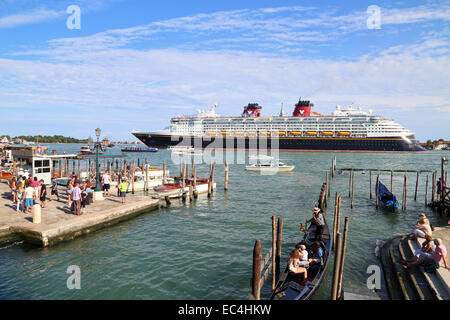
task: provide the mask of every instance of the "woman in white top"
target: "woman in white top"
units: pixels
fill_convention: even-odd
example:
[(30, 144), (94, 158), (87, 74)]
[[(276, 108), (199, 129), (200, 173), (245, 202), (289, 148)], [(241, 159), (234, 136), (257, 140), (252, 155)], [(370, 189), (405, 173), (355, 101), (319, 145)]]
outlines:
[(427, 235), (432, 236), (432, 230), (429, 221), (424, 213), (423, 212), (420, 216), (420, 217), (415, 226), (415, 228), (413, 232), (415, 236), (423, 238), (427, 237), (425, 236)]
[(290, 254), (288, 260), (289, 266), (289, 270), (294, 273), (296, 274), (300, 274), (302, 273), (304, 274), (304, 278), (306, 281), (307, 277), (307, 272), (306, 268), (296, 265), (301, 257), (301, 256), (298, 250), (296, 249), (294, 249)]

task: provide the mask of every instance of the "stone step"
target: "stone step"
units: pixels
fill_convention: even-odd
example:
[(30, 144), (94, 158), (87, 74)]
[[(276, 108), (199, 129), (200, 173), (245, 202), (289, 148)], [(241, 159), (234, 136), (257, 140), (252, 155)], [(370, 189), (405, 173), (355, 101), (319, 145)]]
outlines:
[[(419, 267), (410, 267), (405, 271), (410, 278), (411, 282), (415, 289), (420, 300), (436, 300), (436, 295), (434, 291), (429, 284), (421, 271)], [(409, 237), (403, 237), (399, 244), (398, 250), (399, 248), (400, 255), (403, 260), (408, 260), (414, 256), (414, 255), (407, 243)]]
[(396, 272), (394, 263), (393, 263), (391, 258), (390, 249), (392, 245), (392, 239), (390, 239), (381, 247), (380, 254), (381, 263), (382, 263), (385, 280), (388, 293), (391, 300), (404, 300), (404, 296), (402, 293)]
[[(434, 274), (425, 272), (423, 267), (418, 267), (421, 273), (426, 280), (435, 297), (435, 299), (440, 300), (450, 300), (450, 294), (447, 286), (438, 275), (438, 273)], [(411, 252), (415, 252), (417, 249), (421, 249), (419, 243), (415, 240), (407, 239), (407, 243), (411, 251)]]
[(402, 266), (400, 262), (400, 254), (398, 248), (400, 242), (402, 238), (401, 237), (397, 237), (393, 239), (389, 249), (390, 251), (390, 258), (391, 258), (400, 287), (405, 300), (416, 300), (420, 298), (416, 291), (413, 284), (410, 279), (407, 273)]

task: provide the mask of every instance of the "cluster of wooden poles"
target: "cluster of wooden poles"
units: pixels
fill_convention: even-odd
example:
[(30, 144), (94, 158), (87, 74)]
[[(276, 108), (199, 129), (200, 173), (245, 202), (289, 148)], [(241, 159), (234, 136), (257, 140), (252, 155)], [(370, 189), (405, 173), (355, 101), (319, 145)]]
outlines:
[[(385, 171), (390, 172), (390, 190), (393, 194), (394, 182), (394, 172), (405, 172), (405, 170), (391, 170), (369, 169), (369, 198), (372, 199), (373, 197), (372, 186), (373, 177), (372, 179), (372, 172), (374, 171), (378, 172)], [(361, 171), (357, 169), (344, 169), (350, 171), (349, 180), (349, 196), (351, 199), (351, 208), (355, 207), (354, 206), (354, 184), (355, 178), (354, 171)], [(433, 171), (431, 179), (432, 186), (431, 195), (431, 202), (436, 202), (438, 194), (437, 191), (437, 171)], [(403, 184), (402, 189), (402, 210), (406, 211), (407, 207), (407, 179), (408, 179), (406, 174), (404, 174)], [(420, 174), (424, 172), (431, 172), (429, 171), (409, 171), (416, 173), (416, 179), (414, 193), (414, 201), (417, 201), (418, 197), (418, 189), (420, 178)], [(380, 174), (378, 173), (376, 177), (376, 186), (378, 186), (375, 191), (376, 201), (376, 207), (378, 208), (380, 204), (378, 194), (379, 194), (379, 190)], [(425, 186), (424, 202), (426, 206), (428, 203), (428, 196), (429, 174), (426, 175)], [(445, 172), (445, 181), (447, 181), (447, 172)]]
[[(194, 159), (192, 159), (191, 170), (191, 177), (188, 163), (184, 162), (180, 162), (180, 175), (181, 185), (183, 192), (181, 197), (184, 203), (189, 196), (190, 202), (198, 198), (197, 185), (197, 171), (196, 167), (194, 163)], [(214, 178), (215, 174), (215, 166), (212, 162), (210, 165), (210, 172), (208, 180), (208, 197), (212, 197), (211, 196), (214, 190), (214, 186), (215, 180)], [(226, 162), (225, 167), (225, 177), (224, 190), (228, 192), (229, 168), (229, 164), (230, 163)], [(189, 191), (185, 191), (186, 185), (186, 179), (190, 177), (192, 178), (192, 183), (188, 187)], [(165, 198), (166, 203), (170, 206), (170, 200), (167, 195)], [(164, 166), (165, 169), (165, 163)]]
[(343, 238), (340, 232), (341, 202), (341, 196), (336, 192), (335, 200), (334, 217), (333, 228), (332, 237), (333, 235), (332, 244), (332, 249), (335, 253), (334, 258), (334, 264), (332, 285), (331, 292), (331, 299), (334, 300), (341, 299), (342, 293), (343, 274), (348, 232), (349, 221), (349, 217), (346, 215), (345, 220)]
[[(260, 240), (256, 240), (255, 243), (253, 253), (253, 269), (251, 282), (252, 292), (249, 297), (253, 300), (260, 300), (260, 291), (265, 282), (271, 273), (272, 275), (272, 291), (274, 289), (280, 273), (281, 250), (282, 246), (282, 232), (283, 224), (281, 216), (278, 219), (278, 224), (275, 223), (275, 216), (272, 216), (272, 246), (263, 261), (262, 258), (262, 248)], [(263, 275), (262, 274), (265, 268), (265, 271)]]

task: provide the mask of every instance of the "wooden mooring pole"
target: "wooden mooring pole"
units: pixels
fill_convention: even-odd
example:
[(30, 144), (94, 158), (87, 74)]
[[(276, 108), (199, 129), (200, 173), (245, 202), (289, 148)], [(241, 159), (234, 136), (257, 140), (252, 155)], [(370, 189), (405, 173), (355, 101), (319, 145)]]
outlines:
[(428, 189), (429, 177), (427, 174), (426, 179), (425, 194), (425, 206), (427, 205), (427, 201)]
[(404, 212), (406, 209), (406, 173), (403, 179), (403, 203), (402, 208)]
[(376, 188), (376, 208), (380, 207), (379, 206), (379, 195), (378, 197), (379, 193), (379, 174), (377, 175)]
[(166, 184), (166, 165), (164, 160), (163, 163), (163, 184)]
[(282, 219), (281, 217), (278, 218), (277, 231), (276, 250), (276, 256), (275, 263), (276, 267), (275, 270), (276, 278), (278, 281), (278, 277), (280, 273), (281, 252), (282, 246), (282, 228), (283, 224)]
[(336, 300), (337, 298), (337, 292), (339, 276), (339, 269), (340, 269), (339, 265), (341, 258), (341, 234), (338, 232), (336, 235), (336, 243), (334, 261), (334, 266), (332, 283), (331, 296), (331, 300)]
[(338, 199), (338, 192), (336, 192), (335, 199), (334, 217), (333, 220), (333, 229), (332, 233), (333, 235), (332, 246), (332, 250), (334, 250), (335, 242), (336, 238), (336, 221), (337, 217)]
[(354, 206), (354, 173), (352, 170), (352, 180), (351, 191), (352, 189), (351, 196), (351, 208), (355, 207)]
[(253, 253), (253, 264), (252, 285), (252, 293), (255, 300), (260, 300), (260, 285), (261, 273), (262, 251), (261, 244), (260, 240), (256, 240), (255, 243)]
[(433, 172), (432, 181), (432, 193), (431, 200), (433, 204), (435, 200), (436, 186), (436, 172)]
[(224, 190), (227, 191), (228, 189), (228, 185), (229, 169), (229, 164), (227, 161), (225, 164), (225, 175)]
[(272, 290), (276, 289), (275, 288), (276, 278), (276, 233), (276, 225), (275, 216), (272, 216), (272, 267)]
[(393, 194), (393, 170), (391, 170), (391, 188), (390, 190)]
[(343, 276), (345, 257), (346, 247), (348, 231), (349, 219), (349, 217), (345, 217), (344, 232), (343, 239), (341, 257), (340, 255), (339, 270), (339, 277), (337, 289), (337, 299), (341, 299), (342, 288)]
[(370, 195), (370, 199), (372, 199), (372, 172), (370, 169), (369, 174), (369, 183)]
[(351, 185), (353, 170), (350, 171), (349, 180), (349, 199), (351, 196)]
[(416, 183), (415, 188), (415, 192), (414, 201), (417, 201), (418, 185), (419, 183), (419, 172), (417, 172)]

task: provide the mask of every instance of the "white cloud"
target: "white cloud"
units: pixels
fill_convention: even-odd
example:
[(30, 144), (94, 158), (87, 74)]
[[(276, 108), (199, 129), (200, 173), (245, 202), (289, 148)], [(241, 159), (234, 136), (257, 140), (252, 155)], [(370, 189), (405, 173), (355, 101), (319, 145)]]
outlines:
[(4, 17), (0, 17), (0, 28), (10, 28), (22, 25), (31, 24), (44, 21), (56, 19), (62, 17), (65, 13), (61, 11), (49, 10), (43, 8), (32, 11), (24, 13), (16, 14), (9, 15)]

